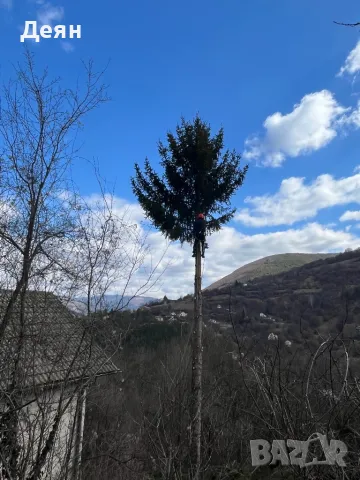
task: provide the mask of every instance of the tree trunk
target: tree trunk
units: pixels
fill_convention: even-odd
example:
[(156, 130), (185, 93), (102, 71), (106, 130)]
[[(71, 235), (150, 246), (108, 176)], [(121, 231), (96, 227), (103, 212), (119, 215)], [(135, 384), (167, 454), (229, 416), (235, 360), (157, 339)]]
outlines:
[(191, 460), (192, 480), (200, 480), (201, 452), (201, 433), (202, 401), (202, 307), (201, 284), (201, 261), (200, 242), (198, 242), (195, 260), (195, 281), (194, 304), (194, 316), (192, 336), (192, 387), (191, 435)]

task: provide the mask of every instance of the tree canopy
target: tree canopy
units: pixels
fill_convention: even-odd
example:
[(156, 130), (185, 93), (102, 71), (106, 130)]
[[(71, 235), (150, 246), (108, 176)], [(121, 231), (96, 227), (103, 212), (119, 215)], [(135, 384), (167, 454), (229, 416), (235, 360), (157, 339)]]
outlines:
[(192, 227), (195, 214), (201, 212), (205, 214), (207, 219), (207, 234), (217, 231), (234, 216), (236, 209), (231, 207), (230, 199), (243, 182), (249, 166), (240, 167), (241, 156), (235, 151), (224, 150), (224, 132), (222, 128), (212, 137), (210, 126), (197, 115), (192, 123), (182, 118), (180, 123), (176, 128), (176, 135), (167, 132), (167, 145), (158, 142), (158, 151), (161, 159), (160, 165), (163, 169), (163, 173), (159, 174), (152, 168), (147, 157), (143, 173), (138, 164), (135, 164), (135, 176), (131, 180), (133, 190), (148, 219), (170, 240), (179, 240), (183, 243), (193, 241)]

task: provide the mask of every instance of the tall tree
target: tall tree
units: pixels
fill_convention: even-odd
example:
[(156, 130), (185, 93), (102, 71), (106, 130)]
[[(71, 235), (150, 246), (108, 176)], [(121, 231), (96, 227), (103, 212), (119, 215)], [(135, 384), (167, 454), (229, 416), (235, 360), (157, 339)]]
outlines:
[[(176, 135), (168, 132), (166, 146), (159, 141), (158, 150), (161, 159), (160, 164), (164, 171), (161, 175), (152, 168), (148, 159), (145, 160), (145, 167), (143, 173), (138, 164), (135, 164), (135, 176), (131, 180), (134, 193), (137, 197), (148, 219), (170, 240), (178, 240), (182, 243), (194, 241), (192, 228), (195, 214), (203, 212), (207, 219), (207, 235), (217, 231), (234, 216), (236, 209), (231, 207), (230, 200), (235, 191), (243, 184), (248, 166), (240, 167), (240, 155), (234, 151), (224, 150), (224, 133), (222, 128), (212, 137), (210, 126), (197, 115), (191, 123), (182, 118), (176, 129)], [(192, 397), (191, 428), (192, 477), (195, 480), (199, 479), (201, 462), (201, 417), (202, 395), (202, 319), (200, 246), (198, 245), (195, 262), (195, 272), (194, 319), (192, 353)]]

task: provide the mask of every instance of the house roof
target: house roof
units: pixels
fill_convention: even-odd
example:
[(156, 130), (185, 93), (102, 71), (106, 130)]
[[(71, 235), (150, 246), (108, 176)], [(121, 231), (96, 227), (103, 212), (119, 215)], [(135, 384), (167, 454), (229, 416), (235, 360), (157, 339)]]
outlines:
[[(53, 384), (74, 381), (93, 376), (100, 376), (120, 371), (111, 360), (99, 346), (95, 344), (81, 320), (71, 313), (53, 293), (30, 291), (26, 294), (23, 328), (21, 328), (20, 313), (20, 301), (16, 302), (10, 322), (5, 332), (5, 336), (0, 345), (0, 384), (2, 388), (8, 388), (17, 357), (16, 351), (19, 350), (17, 385), (21, 388), (31, 388)], [(10, 292), (0, 292), (0, 323), (2, 319), (11, 294)]]

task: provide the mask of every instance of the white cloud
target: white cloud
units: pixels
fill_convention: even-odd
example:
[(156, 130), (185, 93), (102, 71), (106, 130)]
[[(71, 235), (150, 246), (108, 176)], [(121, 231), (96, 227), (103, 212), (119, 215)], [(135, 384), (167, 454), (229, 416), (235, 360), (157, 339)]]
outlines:
[(251, 159), (261, 159), (261, 163), (266, 166), (278, 167), (284, 162), (286, 157), (296, 157), (302, 154), (307, 154), (326, 146), (337, 134), (336, 121), (348, 111), (337, 102), (332, 93), (326, 90), (306, 95), (295, 105), (292, 112), (284, 115), (278, 112), (268, 116), (263, 125), (266, 131), (263, 138), (256, 136), (245, 141), (246, 149), (243, 157)]
[(360, 211), (346, 211), (340, 218), (339, 220), (342, 222), (351, 221), (355, 220), (356, 221), (360, 221)]
[[(206, 252), (206, 257), (203, 264), (203, 284), (204, 288), (212, 283), (242, 266), (265, 256), (282, 253), (297, 253), (340, 252), (347, 248), (357, 248), (360, 243), (360, 238), (343, 230), (337, 230), (315, 223), (309, 223), (301, 228), (275, 232), (250, 235), (243, 234), (232, 227), (226, 226), (221, 230), (208, 238), (209, 248)], [(160, 298), (165, 295), (174, 299), (186, 294), (193, 292), (194, 262), (192, 255), (192, 246), (188, 244), (181, 246), (178, 242), (169, 243), (157, 230), (152, 230), (147, 233), (146, 243), (151, 249), (144, 259), (144, 265), (135, 272), (127, 294), (132, 294), (136, 288), (144, 284), (147, 280), (149, 271), (158, 263), (158, 274), (165, 270), (158, 283), (145, 294)], [(140, 235), (147, 231), (144, 225), (145, 218), (142, 209), (138, 204), (116, 197), (113, 203), (113, 212), (128, 222), (136, 224)], [(124, 278), (120, 278), (108, 293), (121, 293), (124, 286)], [(96, 194), (86, 199), (96, 212), (96, 204), (102, 198)], [(126, 248), (128, 252), (132, 252), (132, 244), (126, 240)], [(62, 250), (66, 249), (66, 245), (62, 244)], [(121, 270), (120, 276), (124, 277)]]
[(357, 173), (360, 172), (360, 165), (358, 165), (354, 168), (353, 173)]
[[(207, 286), (246, 264), (266, 256), (282, 253), (298, 253), (341, 252), (346, 248), (357, 248), (360, 244), (360, 238), (345, 231), (337, 231), (315, 223), (310, 223), (302, 228), (256, 235), (245, 235), (231, 227), (225, 227), (220, 231), (208, 238), (209, 248), (206, 252), (206, 257), (203, 264), (203, 289)], [(149, 294), (160, 298), (166, 295), (170, 298), (174, 299), (193, 292), (194, 260), (191, 256), (192, 249), (191, 245), (186, 244), (182, 247), (177, 243), (171, 243), (160, 265), (160, 269), (164, 267), (170, 262), (159, 282), (156, 290), (151, 290)], [(158, 231), (147, 237), (152, 251), (152, 260), (156, 261), (166, 248), (167, 242)], [(116, 289), (112, 292), (116, 293)]]
[(338, 119), (337, 123), (337, 127), (340, 128), (348, 126), (352, 126), (356, 128), (360, 128), (360, 101), (358, 101), (357, 106), (356, 108), (352, 109), (352, 111), (347, 114), (343, 115)]
[(339, 132), (346, 133), (346, 127), (360, 128), (360, 100), (354, 109), (342, 107), (336, 100), (331, 92), (324, 90), (303, 97), (300, 103), (295, 105), (292, 112), (284, 115), (279, 112), (269, 116), (264, 123), (265, 133), (263, 137), (255, 136), (248, 138), (245, 142), (244, 158), (258, 160), (263, 166), (280, 167), (287, 157), (295, 157), (316, 151), (326, 146), (336, 137)]
[(349, 177), (334, 179), (332, 175), (325, 174), (316, 178), (311, 184), (305, 185), (304, 178), (298, 177), (293, 177), (282, 180), (279, 191), (272, 195), (265, 195), (253, 197), (247, 197), (244, 201), (252, 207), (240, 210), (235, 219), (246, 225), (253, 227), (258, 227), (282, 225), (292, 225), (296, 222), (309, 219), (314, 218), (320, 210), (338, 205), (345, 205), (351, 203), (360, 203), (360, 174), (355, 174)]
[[(315, 223), (310, 223), (298, 229), (290, 229), (283, 231), (250, 235), (245, 235), (234, 228), (226, 226), (221, 230), (208, 238), (209, 248), (206, 252), (206, 257), (204, 261), (203, 280), (204, 288), (224, 276), (230, 273), (241, 266), (265, 256), (281, 253), (313, 253), (335, 251), (343, 252), (345, 248), (357, 248), (360, 243), (360, 239), (354, 235), (343, 230), (337, 230)], [(160, 261), (159, 270), (166, 268), (156, 288), (148, 293), (157, 297), (162, 297), (166, 294), (170, 298), (175, 298), (193, 292), (194, 260), (192, 256), (192, 246), (188, 244), (170, 243), (157, 231), (153, 231), (146, 237), (152, 253), (146, 258), (145, 273), (149, 265)], [(131, 204), (124, 199), (116, 198), (114, 202), (114, 209), (120, 216), (125, 210), (137, 224), (139, 229), (143, 228), (142, 223), (145, 219), (142, 209), (138, 204)], [(146, 274), (139, 270), (137, 274), (140, 285)], [(93, 196), (94, 201), (99, 197)]]
[(360, 71), (360, 41), (358, 41), (358, 42), (354, 48), (349, 54), (345, 61), (345, 63), (341, 68), (337, 76), (343, 76), (345, 72), (346, 73), (353, 75)]
[(41, 25), (48, 25), (52, 26), (53, 22), (57, 22), (62, 20), (64, 16), (64, 8), (62, 7), (55, 6), (50, 3), (44, 3), (40, 8), (37, 13), (38, 20)]
[[(305, 95), (298, 104), (294, 105), (293, 110), (289, 113), (277, 112), (268, 116), (263, 124), (265, 131), (262, 135), (254, 135), (248, 138), (245, 142), (244, 158), (257, 161), (264, 166), (275, 167), (280, 167), (287, 157), (296, 157), (314, 152), (328, 145), (340, 132), (344, 132), (344, 128), (349, 127), (360, 128), (360, 100), (355, 108), (346, 108), (339, 104), (331, 91), (325, 90)], [(353, 75), (360, 71), (360, 39), (348, 56), (337, 76), (341, 76), (345, 73)]]
[(63, 41), (62, 43), (61, 41), (61, 46), (63, 50), (67, 53), (73, 52), (75, 48), (74, 47), (70, 42)]

